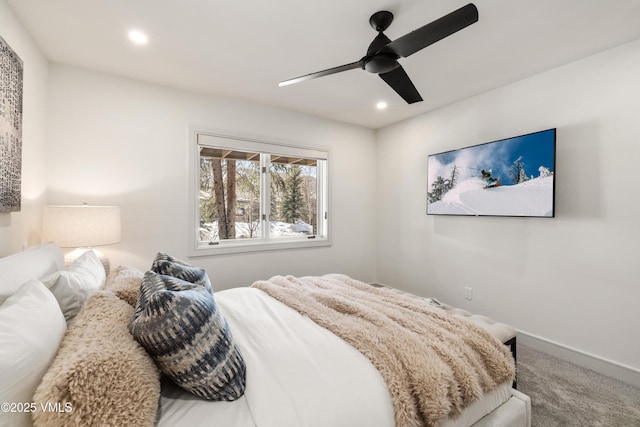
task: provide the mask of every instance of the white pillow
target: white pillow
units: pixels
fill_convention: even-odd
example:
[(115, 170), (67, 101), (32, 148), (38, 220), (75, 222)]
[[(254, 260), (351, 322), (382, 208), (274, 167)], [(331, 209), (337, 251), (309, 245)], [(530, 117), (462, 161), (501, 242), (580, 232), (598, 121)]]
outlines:
[(36, 279), (27, 282), (0, 306), (0, 369), (0, 403), (14, 405), (9, 407), (10, 411), (0, 410), (0, 426), (32, 426), (30, 411), (35, 408), (26, 406), (32, 402), (34, 393), (54, 358), (66, 330), (66, 322), (55, 298), (47, 288)]
[(71, 264), (67, 270), (57, 272), (43, 279), (42, 282), (54, 295), (58, 302), (66, 320), (69, 321), (74, 318), (88, 297), (95, 293), (104, 285), (106, 278), (106, 274), (103, 266), (95, 253), (91, 250), (87, 250)]
[(29, 280), (33, 278), (40, 279), (60, 270), (64, 267), (64, 255), (61, 249), (52, 243), (46, 243), (0, 259), (0, 304), (13, 294), (23, 285)]

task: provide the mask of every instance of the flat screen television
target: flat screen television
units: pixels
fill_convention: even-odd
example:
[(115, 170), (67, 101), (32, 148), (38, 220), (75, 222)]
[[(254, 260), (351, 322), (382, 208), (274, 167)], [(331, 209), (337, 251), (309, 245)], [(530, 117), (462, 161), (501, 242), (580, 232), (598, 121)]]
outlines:
[(427, 215), (503, 216), (524, 217), (541, 217), (550, 218), (555, 216), (555, 180), (556, 128), (546, 130), (445, 152), (428, 156)]

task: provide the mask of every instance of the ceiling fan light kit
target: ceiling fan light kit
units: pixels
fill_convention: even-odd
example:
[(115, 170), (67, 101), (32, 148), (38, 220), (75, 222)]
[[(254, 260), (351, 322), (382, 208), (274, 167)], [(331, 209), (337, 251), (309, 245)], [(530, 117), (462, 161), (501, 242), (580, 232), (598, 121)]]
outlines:
[(353, 69), (359, 68), (378, 75), (409, 104), (415, 103), (423, 100), (411, 80), (398, 61), (399, 58), (405, 58), (442, 39), (478, 21), (478, 11), (475, 5), (471, 3), (392, 41), (383, 33), (393, 21), (393, 14), (388, 11), (380, 11), (373, 14), (369, 20), (371, 27), (379, 33), (370, 44), (364, 57), (355, 62), (294, 78), (279, 83), (279, 86), (284, 86)]

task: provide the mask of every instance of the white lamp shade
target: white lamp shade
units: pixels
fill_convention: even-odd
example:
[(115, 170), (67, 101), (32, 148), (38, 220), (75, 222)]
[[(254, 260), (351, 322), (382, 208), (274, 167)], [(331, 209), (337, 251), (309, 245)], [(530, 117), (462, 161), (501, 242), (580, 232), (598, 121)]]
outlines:
[(52, 241), (61, 247), (90, 247), (113, 244), (121, 241), (120, 207), (116, 206), (49, 206), (45, 208), (43, 220), (43, 231), (42, 242)]

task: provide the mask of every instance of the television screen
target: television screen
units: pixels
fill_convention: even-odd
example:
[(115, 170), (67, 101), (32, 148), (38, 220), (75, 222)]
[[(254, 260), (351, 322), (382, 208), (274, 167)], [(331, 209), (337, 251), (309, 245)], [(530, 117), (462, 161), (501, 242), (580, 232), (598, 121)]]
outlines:
[(427, 214), (438, 215), (504, 216), (537, 217), (555, 217), (555, 164), (556, 128), (445, 152), (428, 156)]

